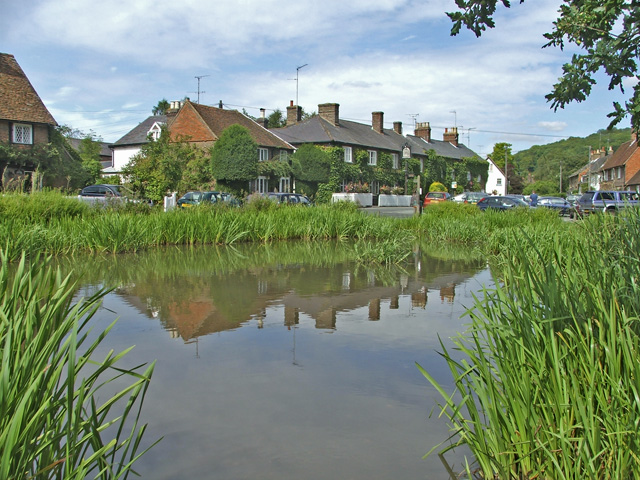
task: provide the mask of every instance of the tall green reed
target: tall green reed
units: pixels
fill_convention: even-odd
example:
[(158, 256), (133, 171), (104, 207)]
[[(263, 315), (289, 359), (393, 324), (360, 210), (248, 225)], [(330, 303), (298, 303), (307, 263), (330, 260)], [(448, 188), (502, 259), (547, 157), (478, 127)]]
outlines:
[(505, 236), (498, 262), (499, 276), (495, 290), (485, 291), (468, 313), (472, 322), (468, 331), (453, 339), (453, 350), (441, 342), (442, 352), (453, 378), (454, 390), (450, 392), (419, 365), (420, 370), (442, 396), (442, 412), (450, 421), (454, 443), (446, 447), (436, 446), (446, 451), (465, 444), (473, 453), (475, 464), (467, 473), (481, 478), (524, 479), (542, 478), (555, 479), (630, 479), (640, 477), (640, 341), (638, 334), (640, 257), (637, 237), (640, 221), (639, 212), (630, 210), (620, 217), (600, 216), (579, 225), (580, 235), (561, 230), (544, 242), (537, 241), (523, 230)]
[(63, 278), (38, 258), (29, 266), (24, 255), (14, 271), (10, 271), (5, 252), (0, 252), (0, 376), (0, 478), (13, 480), (59, 478), (83, 480), (88, 477), (100, 479), (127, 478), (135, 461), (147, 450), (142, 450), (142, 438), (146, 425), (139, 425), (140, 411), (154, 366), (125, 369), (118, 366), (128, 350), (120, 353), (109, 352), (103, 359), (96, 358), (98, 348), (114, 324), (91, 340), (89, 334), (90, 322), (106, 292), (102, 291), (73, 305), (72, 298), (77, 286), (68, 278)]

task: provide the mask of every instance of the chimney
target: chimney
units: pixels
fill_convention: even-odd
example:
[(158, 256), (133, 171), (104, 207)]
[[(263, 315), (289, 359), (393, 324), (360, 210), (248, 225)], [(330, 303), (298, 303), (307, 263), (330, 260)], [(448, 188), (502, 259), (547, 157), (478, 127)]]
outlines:
[(165, 115), (169, 118), (176, 116), (182, 105), (182, 102), (178, 101), (170, 101), (170, 106)]
[(318, 112), (319, 116), (335, 126), (339, 126), (339, 104), (335, 103), (327, 103), (318, 105)]
[(286, 125), (289, 126), (295, 125), (301, 121), (301, 107), (295, 105), (291, 99), (290, 104), (287, 108), (287, 118)]
[(402, 135), (402, 122), (398, 121), (397, 121), (393, 123), (393, 128), (396, 133), (400, 135)]
[(268, 120), (265, 115), (266, 110), (264, 108), (260, 108), (260, 116), (258, 120), (257, 121), (258, 124), (265, 128), (268, 128)]
[(445, 127), (445, 131), (443, 135), (443, 141), (448, 142), (457, 147), (458, 145), (458, 136), (457, 127), (454, 127), (449, 129)]
[(431, 142), (431, 130), (429, 122), (421, 122), (416, 124), (414, 131), (414, 135), (419, 137), (429, 143)]
[(372, 127), (375, 132), (382, 134), (383, 132), (383, 112), (372, 112)]

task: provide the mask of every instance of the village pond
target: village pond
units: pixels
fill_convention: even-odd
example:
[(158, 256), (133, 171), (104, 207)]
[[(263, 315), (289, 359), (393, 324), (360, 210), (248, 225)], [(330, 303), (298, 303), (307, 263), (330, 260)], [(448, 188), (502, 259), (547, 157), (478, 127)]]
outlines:
[[(119, 318), (103, 345), (102, 356), (109, 348), (118, 351), (136, 345), (123, 362), (127, 367), (158, 360), (143, 409), (143, 421), (149, 424), (144, 443), (164, 438), (138, 461), (135, 469), (145, 479), (161, 480), (194, 478), (239, 479), (446, 479), (450, 476), (437, 455), (421, 458), (434, 446), (450, 436), (445, 418), (438, 418), (439, 395), (418, 370), (417, 362), (438, 380), (452, 389), (449, 371), (440, 354), (440, 340), (450, 345), (449, 339), (470, 323), (463, 315), (483, 286), (492, 285), (486, 261), (473, 254), (414, 250), (411, 262), (401, 268), (354, 264), (343, 259), (343, 247), (338, 244), (283, 244), (269, 246), (170, 248), (132, 254), (59, 260), (61, 267), (82, 274), (78, 296), (87, 296), (103, 286), (111, 288), (94, 320), (97, 332)], [(462, 449), (446, 456), (454, 470), (461, 471), (466, 451)]]

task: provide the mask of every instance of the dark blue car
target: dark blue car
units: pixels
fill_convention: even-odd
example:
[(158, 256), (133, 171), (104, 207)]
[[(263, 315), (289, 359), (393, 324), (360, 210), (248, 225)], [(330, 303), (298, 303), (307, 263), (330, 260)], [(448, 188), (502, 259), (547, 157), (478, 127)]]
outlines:
[(478, 202), (477, 205), (483, 211), (488, 209), (501, 211), (510, 210), (514, 208), (521, 207), (530, 208), (530, 205), (525, 201), (513, 196), (487, 196)]
[(565, 199), (561, 197), (556, 197), (547, 196), (538, 198), (538, 207), (542, 207), (551, 209), (558, 212), (562, 216), (571, 216), (573, 208), (569, 202)]

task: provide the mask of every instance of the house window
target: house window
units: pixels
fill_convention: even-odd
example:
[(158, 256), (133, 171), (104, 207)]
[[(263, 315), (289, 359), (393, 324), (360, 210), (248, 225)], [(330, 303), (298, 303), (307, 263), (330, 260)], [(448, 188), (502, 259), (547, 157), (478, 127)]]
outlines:
[(617, 177), (618, 179), (622, 178), (622, 167), (618, 167), (617, 172)]
[(344, 147), (344, 162), (347, 163), (351, 163), (353, 162), (352, 157), (352, 147)]
[(260, 162), (267, 161), (269, 158), (268, 153), (268, 149), (262, 148), (260, 148), (258, 149), (259, 153), (259, 160)]
[(497, 180), (497, 186), (501, 186), (502, 184), (502, 180), (503, 179), (499, 178)]
[(392, 165), (394, 169), (399, 169), (399, 155), (396, 153), (392, 153)]
[(148, 132), (148, 136), (153, 140), (156, 141), (160, 138), (161, 134), (161, 130), (162, 128), (160, 124), (156, 122), (153, 125)]
[(371, 188), (370, 192), (375, 195), (379, 195), (380, 187), (379, 182), (376, 180), (375, 180), (371, 182)]
[(479, 176), (478, 174), (477, 181), (478, 182), (480, 183), (482, 179), (480, 174)]
[(467, 173), (467, 181), (471, 181), (471, 173), (469, 170)]
[(285, 193), (291, 192), (290, 187), (290, 178), (288, 177), (281, 177), (279, 183), (279, 191)]
[(368, 164), (371, 165), (377, 165), (377, 152), (375, 151), (370, 150), (368, 151), (369, 159)]
[(255, 180), (249, 181), (249, 188), (251, 192), (264, 193), (268, 193), (268, 182), (267, 177), (261, 176)]
[(288, 156), (287, 151), (283, 150), (280, 150), (279, 155), (280, 162), (281, 161), (288, 161)]
[(341, 192), (345, 192), (346, 191), (346, 187), (350, 182), (348, 181), (343, 179), (341, 183)]
[(13, 124), (13, 142), (19, 144), (32, 144), (32, 126), (24, 124)]

